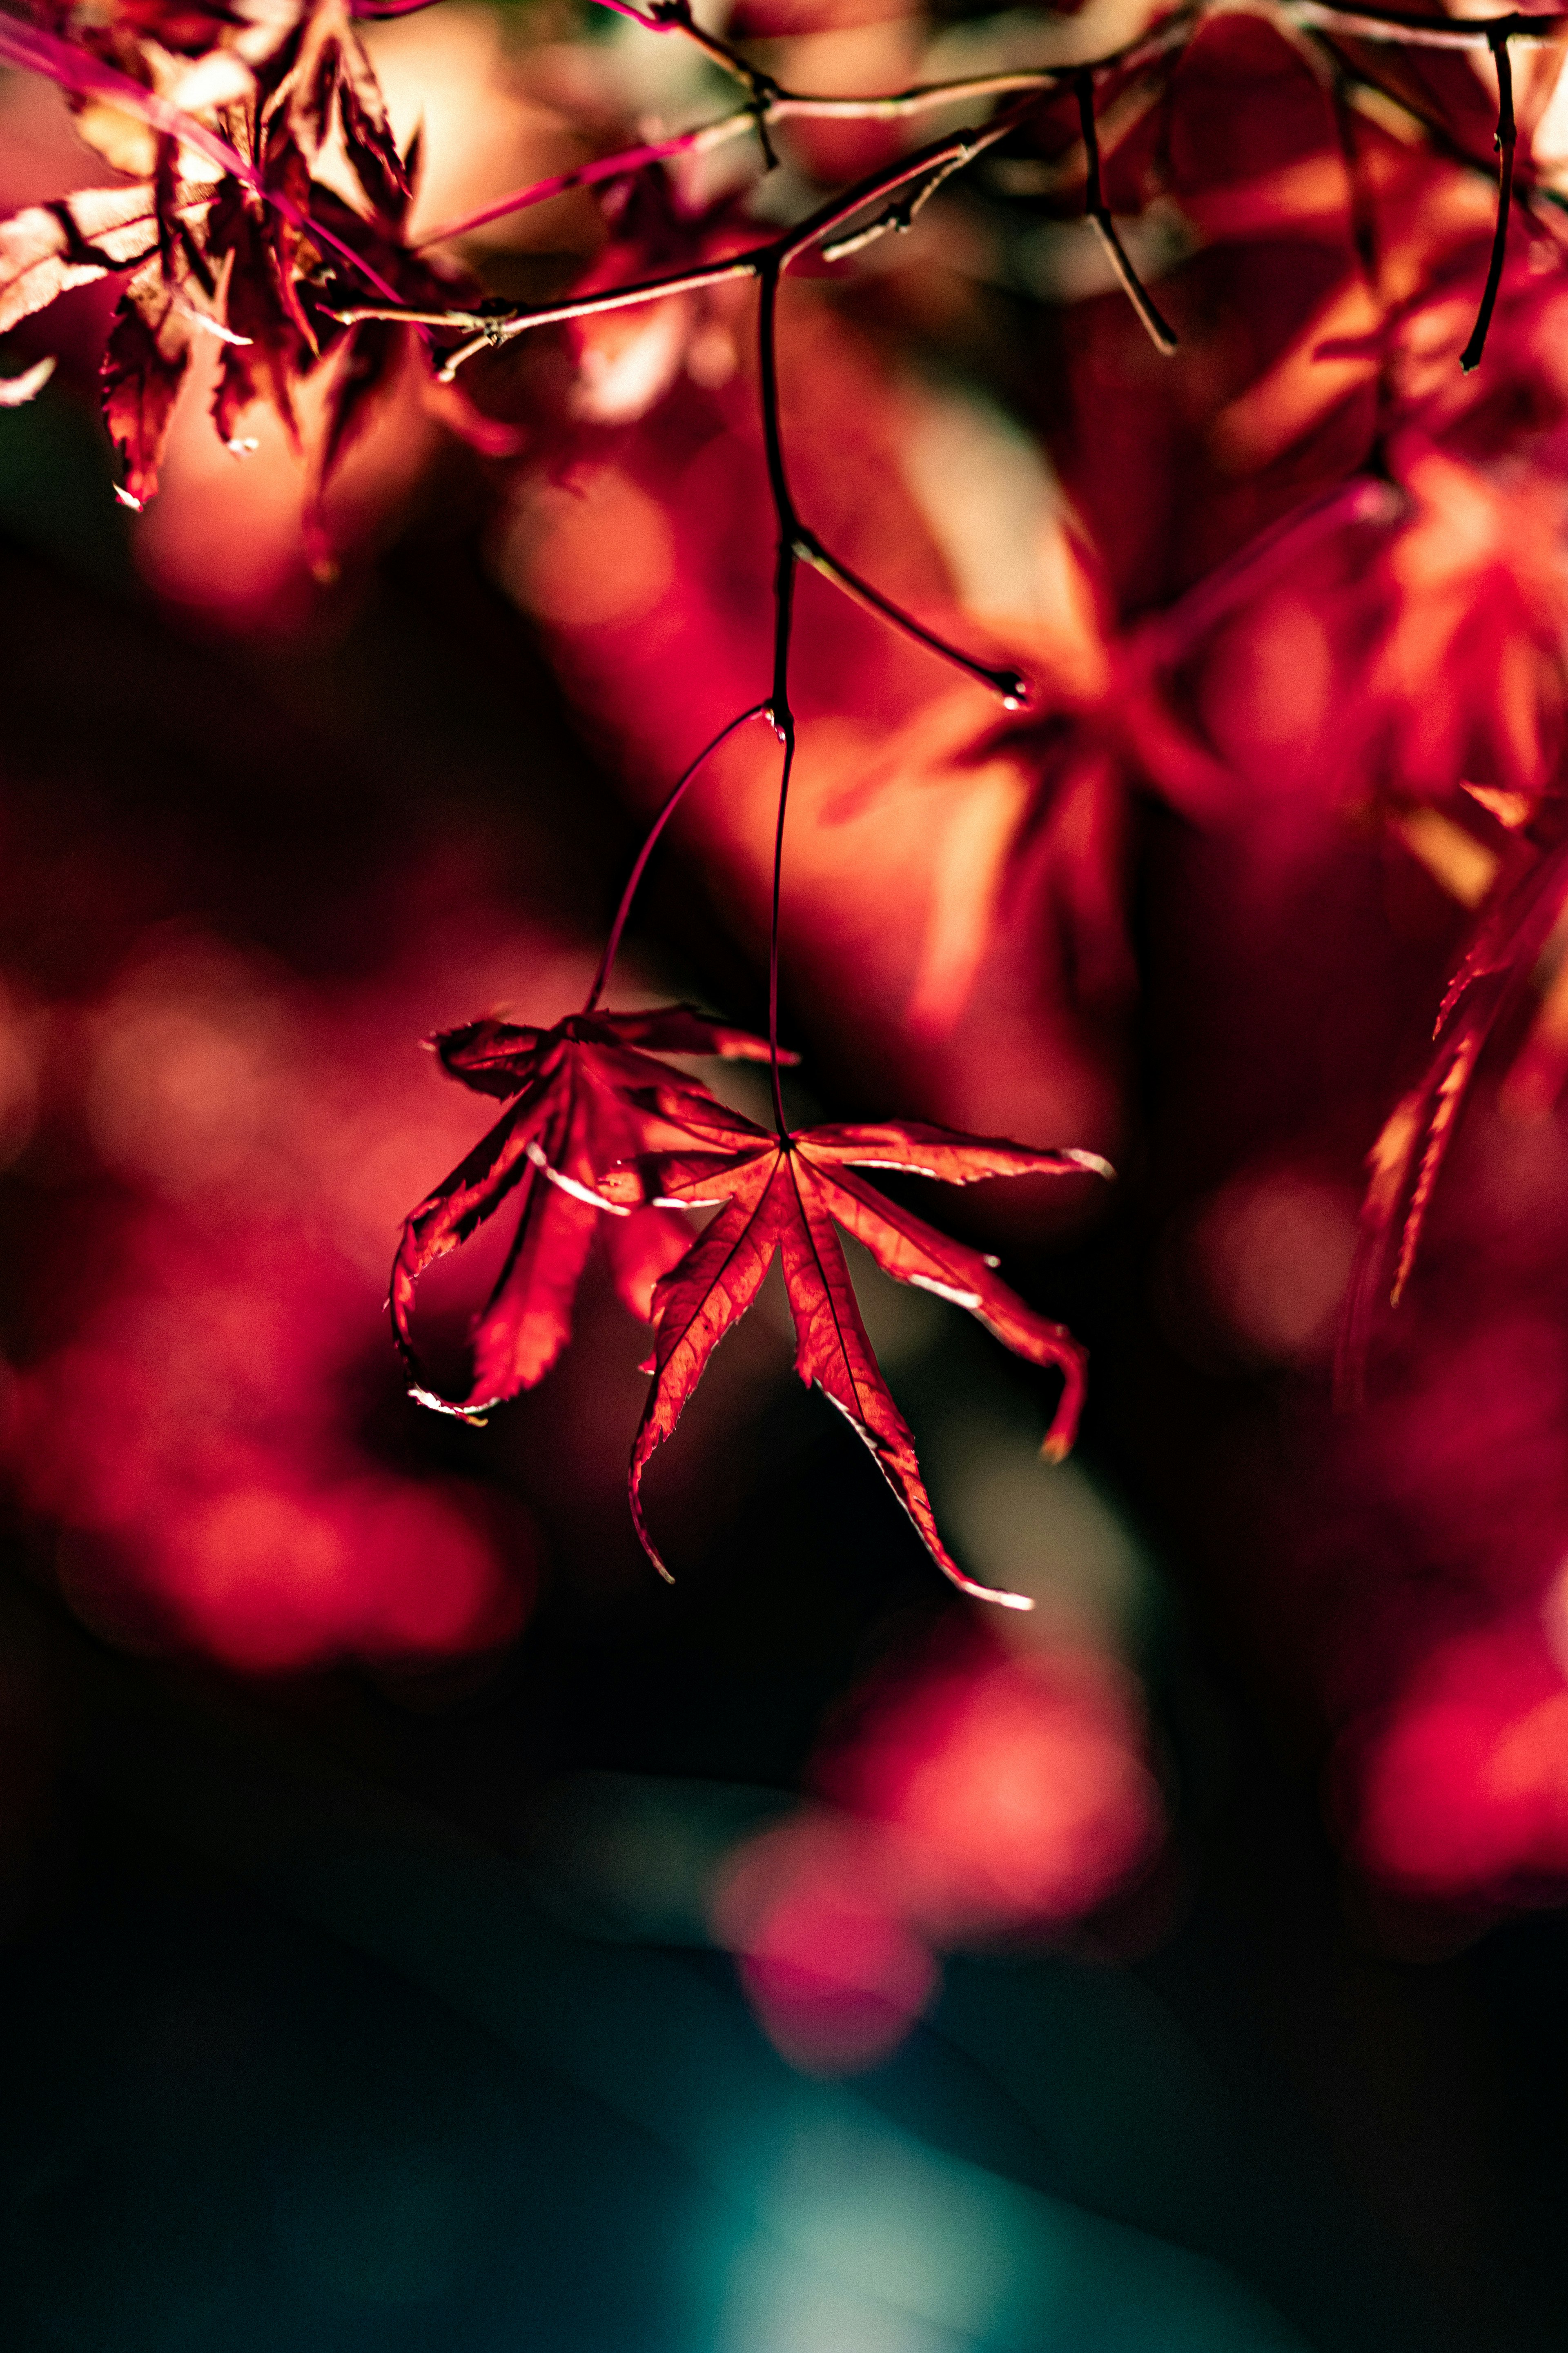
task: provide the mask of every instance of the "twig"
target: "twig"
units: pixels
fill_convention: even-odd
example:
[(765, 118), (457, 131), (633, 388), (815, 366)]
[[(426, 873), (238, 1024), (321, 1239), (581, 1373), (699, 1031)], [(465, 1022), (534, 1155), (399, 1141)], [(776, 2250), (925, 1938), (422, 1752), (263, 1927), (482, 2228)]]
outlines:
[(455, 240), (495, 220), (572, 191), (635, 174), (649, 165), (683, 155), (708, 153), (752, 129), (752, 110), (742, 109), (728, 117), (667, 138), (623, 150), (509, 193), (470, 215), (422, 234), (412, 245), (415, 252)]
[[(771, 686), (768, 697), (732, 717), (693, 760), (672, 790), (642, 845), (620, 899), (584, 1009), (593, 1012), (607, 984), (634, 898), (658, 841), (688, 787), (709, 757), (738, 729), (758, 715), (770, 719), (783, 749), (774, 852), (769, 955), (768, 1013), (771, 1081), (778, 1133), (787, 1138), (778, 1039), (779, 921), (784, 832), (797, 733), (789, 689), (795, 592), (800, 564), (810, 563), (848, 595), (929, 650), (999, 692), (1010, 710), (1027, 701), (1028, 684), (1016, 670), (986, 666), (920, 623), (833, 555), (800, 517), (789, 486), (782, 438), (777, 353), (777, 311), (779, 284), (788, 266), (830, 233), (835, 222), (851, 218), (892, 187), (915, 181), (920, 189), (909, 209), (916, 213), (928, 194), (930, 178), (943, 179), (1012, 127), (1004, 120), (969, 140), (947, 142), (933, 158), (916, 159), (872, 176), (795, 228), (730, 264), (710, 265), (695, 282), (710, 283), (715, 275), (750, 274), (758, 279), (758, 376), (765, 458), (777, 532)], [(642, 300), (678, 290), (667, 280), (641, 291)]]
[(938, 657), (996, 691), (1009, 711), (1020, 710), (1029, 700), (1028, 683), (1014, 668), (984, 665), (916, 620), (832, 554), (811, 530), (795, 521), (794, 554), (799, 560), (809, 564), (850, 597)]
[(469, 340), (447, 355), (440, 374), (444, 382), (480, 351), (499, 346), (533, 329), (658, 300), (736, 277), (759, 277), (776, 260), (781, 271), (883, 197), (937, 171), (945, 177), (1012, 132), (1028, 108), (1021, 102), (980, 129), (956, 134), (866, 176), (848, 191), (827, 201), (801, 223), (739, 254), (547, 306), (491, 312), (461, 309), (444, 311), (361, 305), (330, 314), (346, 326), (378, 321), (469, 330)]
[(1278, 0), (1282, 14), (1293, 23), (1362, 38), (1396, 43), (1410, 47), (1461, 49), (1490, 47), (1499, 41), (1550, 46), (1568, 37), (1568, 17), (1558, 15), (1509, 15), (1464, 20), (1442, 16), (1411, 16), (1374, 7), (1336, 5), (1336, 0)]
[(653, 851), (686, 791), (708, 760), (734, 733), (752, 719), (768, 714), (768, 704), (758, 702), (729, 720), (693, 759), (668, 795), (642, 844), (622, 893), (584, 1009), (585, 1015), (594, 1012), (608, 983), (633, 902)]
[[(1165, 22), (1155, 34), (1086, 67), (1021, 69), (915, 85), (898, 92), (859, 97), (800, 93), (776, 85), (759, 108), (767, 126), (795, 121), (896, 122), (959, 104), (1035, 92), (1045, 95), (1067, 86), (1079, 71), (1132, 70), (1181, 43), (1196, 12), (1189, 7)], [(451, 241), (499, 218), (580, 187), (628, 176), (653, 164), (711, 152), (753, 132), (758, 119), (758, 101), (727, 115), (661, 140), (633, 146), (509, 193), (470, 215), (421, 236), (413, 249)], [(617, 12), (646, 26), (650, 20), (631, 8), (620, 8)]]
[(1121, 284), (1155, 345), (1166, 355), (1177, 349), (1177, 337), (1142, 285), (1122, 245), (1102, 193), (1100, 159), (1095, 109), (1095, 83), (1093, 71), (1086, 68), (1076, 76), (1076, 95), (1086, 157), (1086, 215), (1093, 223)]
[(784, 259), (776, 257), (766, 265), (760, 276), (758, 339), (759, 393), (766, 464), (777, 529), (772, 676), (768, 712), (782, 746), (772, 873), (768, 969), (768, 1045), (776, 1129), (782, 1141), (789, 1133), (782, 1099), (779, 1036), (779, 942), (783, 851), (789, 794), (796, 746), (796, 732), (789, 689), (800, 524), (789, 484), (782, 441), (777, 365), (777, 301)]
[(1499, 158), (1499, 198), (1493, 241), (1485, 287), (1472, 333), (1460, 357), (1461, 369), (1467, 374), (1473, 372), (1482, 357), (1503, 269), (1514, 172), (1516, 132), (1508, 31), (1489, 27), (1489, 44), (1497, 69), (1499, 87), (1499, 115), (1496, 142)]
[(961, 151), (929, 176), (915, 192), (891, 206), (863, 228), (821, 247), (822, 260), (833, 264), (852, 257), (890, 233), (907, 233), (931, 199), (948, 178), (970, 159), (967, 151)]

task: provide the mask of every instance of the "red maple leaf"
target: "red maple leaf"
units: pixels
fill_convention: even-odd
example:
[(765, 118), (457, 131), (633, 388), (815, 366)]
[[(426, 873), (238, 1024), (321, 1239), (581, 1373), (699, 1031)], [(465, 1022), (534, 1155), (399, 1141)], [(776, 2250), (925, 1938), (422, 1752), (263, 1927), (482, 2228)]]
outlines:
[[(155, 495), (164, 442), (197, 332), (212, 332), (224, 346), (212, 422), (229, 448), (245, 448), (239, 422), (253, 402), (266, 398), (298, 445), (297, 393), (325, 364), (329, 366), (308, 496), (306, 527), (317, 565), (329, 561), (320, 508), (332, 472), (373, 415), (392, 397), (405, 353), (429, 370), (423, 346), (379, 321), (344, 326), (338, 311), (368, 291), (425, 308), (475, 291), (461, 274), (418, 254), (404, 238), (418, 164), (418, 139), (400, 154), (374, 72), (344, 0), (283, 0), (260, 22), (175, 0), (112, 0), (108, 9), (35, 0), (36, 26), (0, 10), (0, 59), (51, 76), (67, 90), (82, 137), (137, 186), (82, 191), (0, 221), (0, 332), (53, 301), (61, 291), (110, 273), (126, 277), (102, 367), (104, 417), (125, 470), (121, 496), (136, 508)], [(202, 60), (179, 88), (207, 79), (192, 111), (165, 96), (174, 52)], [(342, 191), (316, 174), (348, 164)]]
[[(619, 1295), (646, 1319), (655, 1282), (683, 1255), (692, 1238), (685, 1219), (662, 1208), (637, 1210), (607, 1202), (595, 1187), (617, 1161), (683, 1138), (683, 1128), (651, 1104), (654, 1092), (679, 1122), (717, 1111), (711, 1099), (645, 1051), (766, 1060), (767, 1043), (680, 1006), (630, 1013), (576, 1015), (547, 1030), (484, 1018), (428, 1040), (450, 1073), (477, 1092), (515, 1100), (503, 1116), (407, 1219), (392, 1276), (390, 1303), (394, 1330), (420, 1403), (471, 1419), (540, 1381), (569, 1338), (575, 1295), (596, 1230), (604, 1235)], [(442, 1398), (426, 1384), (414, 1349), (410, 1324), (417, 1282), (425, 1270), (474, 1233), (515, 1194), (519, 1223), (500, 1275), (474, 1326), (473, 1383), (462, 1400)]]
[(718, 1342), (751, 1304), (778, 1253), (797, 1335), (796, 1370), (840, 1409), (867, 1445), (938, 1565), (962, 1591), (1020, 1609), (1033, 1606), (1025, 1598), (980, 1587), (965, 1577), (943, 1546), (909, 1431), (882, 1377), (858, 1308), (837, 1228), (861, 1242), (887, 1274), (963, 1305), (1018, 1355), (1061, 1370), (1065, 1385), (1043, 1451), (1059, 1461), (1075, 1435), (1084, 1387), (1085, 1352), (1064, 1327), (1034, 1313), (997, 1278), (995, 1259), (952, 1240), (849, 1172), (852, 1167), (896, 1169), (960, 1185), (997, 1176), (1113, 1173), (1099, 1155), (1077, 1150), (1037, 1150), (915, 1124), (829, 1125), (800, 1134), (772, 1134), (714, 1105), (694, 1117), (672, 1101), (662, 1108), (698, 1138), (699, 1149), (656, 1150), (605, 1176), (599, 1189), (615, 1202), (723, 1207), (684, 1259), (659, 1280), (652, 1297), (654, 1386), (634, 1441), (630, 1477), (631, 1514), (649, 1556), (668, 1576), (645, 1526), (639, 1489), (650, 1457), (673, 1433)]
[(1530, 1121), (1552, 1111), (1568, 1072), (1568, 982), (1547, 955), (1568, 913), (1568, 841), (1519, 841), (1500, 862), (1499, 879), (1461, 964), (1451, 978), (1434, 1026), (1434, 1050), (1419, 1082), (1395, 1104), (1367, 1156), (1368, 1184), (1361, 1208), (1360, 1245), (1340, 1324), (1335, 1377), (1346, 1401), (1359, 1402), (1375, 1316), (1383, 1302), (1398, 1308), (1414, 1271), (1438, 1183), (1483, 1056), (1498, 1033), (1514, 1029), (1522, 1004), (1538, 989), (1541, 1000), (1503, 1060), (1500, 1103), (1513, 1116)]

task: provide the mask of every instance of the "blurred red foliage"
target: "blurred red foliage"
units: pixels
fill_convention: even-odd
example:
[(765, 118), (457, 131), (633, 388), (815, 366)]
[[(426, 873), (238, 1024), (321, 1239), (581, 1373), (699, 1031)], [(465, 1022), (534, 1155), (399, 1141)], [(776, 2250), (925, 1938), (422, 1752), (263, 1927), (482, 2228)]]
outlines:
[[(1303, 28), (1253, 10), (1215, 13), (1145, 77), (1106, 89), (1105, 182), (1181, 338), (1162, 358), (1090, 252), (1072, 93), (1044, 100), (975, 197), (931, 207), (895, 260), (791, 277), (781, 298), (781, 418), (796, 504), (827, 544), (931, 628), (1030, 671), (1033, 707), (1011, 715), (815, 576), (801, 577), (794, 656), (800, 743), (782, 929), (788, 1012), (820, 1087), (866, 1112), (1107, 1152), (1134, 1171), (1127, 1221), (1148, 1313), (1107, 1399), (1129, 1467), (1205, 1567), (1287, 1740), (1326, 1767), (1347, 1851), (1401, 1891), (1481, 1905), (1531, 1900), (1568, 1872), (1562, 1609), (1567, 1164), (1560, 1122), (1568, 446), (1556, 47), (1516, 56), (1522, 195), (1482, 368), (1460, 371), (1496, 218), (1494, 64)], [(187, 1036), (182, 1007), (93, 1016), (93, 1147), (132, 1191), (98, 1296), (16, 1378), (12, 1451), (31, 1508), (120, 1546), (187, 1633), (249, 1661), (494, 1640), (522, 1609), (461, 1493), (420, 1486), (422, 1583), (369, 1574), (387, 1485), (356, 1453), (332, 1383), (374, 1319), (367, 1244), (472, 1137), (457, 1104), (420, 1117), (429, 1153), (404, 1152), (405, 1063), (344, 1130), (255, 1027)], [(638, 809), (651, 810), (687, 754), (766, 691), (775, 569), (749, 287), (724, 282), (477, 359), (470, 370), (487, 554)], [(789, 1824), (739, 1864), (720, 1915), (779, 2039), (802, 2051), (865, 2051), (919, 2007), (940, 1942), (1092, 1905), (1145, 1852), (1155, 1809), (1132, 1700), (1113, 1667), (1010, 1662), (915, 1685), (825, 1813)], [(241, 463), (208, 448), (187, 387), (139, 559), (155, 586), (220, 615), (304, 628), (331, 608), (304, 554), (305, 482), (279, 434)], [(439, 12), (376, 38), (394, 103), (490, 74), (507, 136), (484, 189), (437, 153), (436, 218), (629, 132), (636, 103), (582, 52), (481, 60)], [(599, 287), (753, 237), (736, 189), (688, 158), (654, 189), (560, 198), (549, 235), (522, 216), (464, 248), (476, 270), (542, 296), (571, 265)], [(715, 969), (761, 967), (768, 934), (778, 749), (760, 729), (726, 744), (671, 829), (682, 879), (661, 920)], [(412, 359), (342, 480), (337, 535), (350, 576), (444, 463), (440, 405)], [(1384, 1247), (1359, 1410), (1330, 1410), (1332, 1335), (1355, 1255), (1363, 1156), (1383, 1133), (1367, 1231)], [(779, 73), (803, 76), (824, 30), (856, 26), (857, 58), (909, 78), (910, 22), (832, 5), (750, 16)], [(1477, 911), (1508, 913), (1460, 1007), (1470, 1099), (1431, 1149), (1447, 1064), (1424, 1078), (1425, 1039)], [(990, 1240), (1025, 1249), (1083, 1222), (1086, 1206), (1022, 1185), (976, 1210)], [(795, 167), (845, 178), (886, 160), (886, 125), (803, 126)], [(1399, 1322), (1382, 1310), (1413, 1201), (1428, 1221)], [(383, 1147), (409, 1178), (342, 1222)], [(155, 1149), (141, 1142), (145, 1069), (160, 1071)]]
[[(92, 1621), (131, 1640), (187, 1641), (248, 1668), (292, 1667), (341, 1654), (437, 1655), (496, 1646), (517, 1632), (531, 1600), (532, 1566), (520, 1525), (504, 1551), (479, 1492), (458, 1481), (416, 1481), (366, 1455), (355, 1428), (355, 1367), (383, 1332), (384, 1248), (411, 1182), (462, 1133), (440, 1091), (410, 1086), (405, 1023), (415, 982), (409, 974), (328, 1000), (213, 940), (185, 933), (151, 940), (107, 997), (90, 1007), (38, 1008), (29, 1021), (37, 1054), (47, 1033), (56, 1079), (77, 1076), (53, 1115), (84, 1122), (83, 1142), (120, 1190), (91, 1207), (93, 1281), (61, 1285), (58, 1257), (82, 1240), (67, 1222), (44, 1261), (42, 1351), (10, 1377), (5, 1445), (26, 1510), (62, 1530), (58, 1570), (69, 1595)], [(527, 943), (514, 949), (514, 971), (527, 971)]]
[(940, 1948), (1062, 1927), (1103, 1905), (1150, 1860), (1163, 1833), (1161, 1798), (1148, 1762), (1136, 1680), (1104, 1654), (1083, 1647), (1042, 1649), (1009, 1658), (983, 1641), (908, 1669), (860, 1695), (853, 1732), (825, 1753), (816, 1778), (834, 1808), (810, 1807), (741, 1846), (730, 1858), (713, 1898), (715, 1934), (739, 1954), (743, 1978), (769, 2035), (798, 2063), (828, 2072), (868, 2064), (898, 2042), (936, 1988)]

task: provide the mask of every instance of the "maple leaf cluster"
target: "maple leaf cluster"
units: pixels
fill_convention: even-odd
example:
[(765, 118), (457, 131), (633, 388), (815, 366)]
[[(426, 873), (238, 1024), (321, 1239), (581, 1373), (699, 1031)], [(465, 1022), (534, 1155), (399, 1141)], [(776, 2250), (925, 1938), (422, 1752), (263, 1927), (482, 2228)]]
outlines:
[(74, 288), (111, 274), (124, 280), (101, 366), (103, 417), (122, 464), (122, 500), (138, 509), (154, 495), (170, 417), (199, 334), (217, 338), (223, 350), (210, 414), (220, 439), (243, 454), (246, 414), (260, 400), (271, 405), (297, 449), (301, 387), (331, 363), (323, 414), (313, 438), (310, 512), (318, 514), (324, 485), (396, 377), (409, 331), (380, 321), (343, 327), (334, 311), (370, 290), (411, 304), (454, 300), (466, 282), (411, 253), (403, 234), (418, 167), (417, 142), (400, 153), (373, 69), (343, 0), (247, 0), (235, 10), (133, 0), (116, 6), (49, 6), (45, 1), (31, 29), (8, 19), (0, 30), (0, 58), (48, 73), (66, 90), (79, 132), (128, 184), (79, 191), (0, 221), (0, 333)]
[[(825, 1125), (799, 1133), (762, 1129), (677, 1073), (660, 1054), (769, 1060), (768, 1043), (680, 1006), (621, 1014), (585, 1012), (546, 1030), (484, 1018), (430, 1040), (445, 1069), (468, 1087), (511, 1102), (503, 1116), (407, 1220), (391, 1282), (392, 1323), (420, 1402), (473, 1421), (541, 1380), (569, 1340), (574, 1297), (597, 1231), (603, 1237), (620, 1297), (653, 1325), (652, 1388), (633, 1444), (629, 1489), (634, 1525), (655, 1566), (668, 1575), (643, 1518), (640, 1484), (650, 1457), (673, 1434), (719, 1342), (752, 1304), (778, 1257), (796, 1331), (796, 1371), (840, 1409), (872, 1453), (934, 1560), (960, 1590), (1020, 1609), (1029, 1601), (973, 1584), (945, 1549), (909, 1432), (881, 1373), (856, 1301), (840, 1232), (860, 1242), (886, 1274), (963, 1306), (1019, 1356), (1061, 1373), (1064, 1388), (1043, 1451), (1058, 1461), (1072, 1445), (1083, 1400), (1085, 1352), (1065, 1328), (1034, 1312), (997, 1277), (995, 1259), (953, 1240), (866, 1184), (855, 1169), (885, 1169), (963, 1186), (991, 1177), (1112, 1173), (1097, 1155), (1075, 1149), (1040, 1150), (905, 1122)], [(517, 1222), (500, 1273), (475, 1323), (473, 1381), (461, 1400), (439, 1397), (422, 1375), (410, 1322), (418, 1277), (511, 1202)], [(683, 1212), (708, 1206), (719, 1213), (694, 1240)]]

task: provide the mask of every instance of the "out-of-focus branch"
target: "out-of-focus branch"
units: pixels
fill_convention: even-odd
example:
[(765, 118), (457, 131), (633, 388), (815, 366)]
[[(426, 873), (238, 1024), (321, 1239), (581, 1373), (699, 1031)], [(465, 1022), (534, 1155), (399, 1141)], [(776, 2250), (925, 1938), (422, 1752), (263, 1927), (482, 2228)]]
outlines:
[(1412, 47), (1461, 49), (1496, 47), (1499, 43), (1549, 46), (1568, 38), (1568, 16), (1510, 14), (1465, 19), (1441, 16), (1410, 16), (1374, 7), (1338, 5), (1338, 0), (1278, 0), (1281, 15), (1293, 23), (1356, 37)]
[[(648, 165), (686, 154), (702, 154), (789, 121), (894, 123), (952, 107), (1037, 92), (1045, 94), (1072, 85), (1083, 72), (1131, 71), (1184, 41), (1202, 10), (1190, 5), (1176, 11), (1149, 34), (1119, 50), (1083, 64), (1006, 69), (913, 85), (900, 91), (856, 97), (795, 92), (756, 72), (727, 49), (724, 61), (753, 88), (752, 102), (710, 122), (620, 151), (498, 197), (474, 213), (421, 236), (418, 248), (450, 241), (491, 222), (580, 187), (630, 175)], [(716, 45), (699, 29), (674, 14), (657, 20), (620, 0), (601, 0), (601, 4), (652, 31), (684, 31), (711, 51)]]
[(1086, 69), (1076, 77), (1076, 91), (1086, 163), (1086, 215), (1095, 227), (1118, 280), (1157, 349), (1168, 354), (1176, 349), (1177, 337), (1141, 283), (1122, 244), (1102, 191), (1100, 158), (1095, 108), (1094, 74)]
[[(869, 97), (827, 97), (787, 90), (694, 21), (687, 0), (656, 0), (646, 11), (625, 0), (600, 2), (652, 32), (679, 32), (703, 47), (751, 89), (751, 103), (719, 120), (607, 156), (504, 195), (469, 216), (426, 234), (420, 246), (437, 244), (572, 189), (621, 177), (681, 154), (710, 152), (756, 130), (766, 146), (768, 126), (790, 120), (895, 121), (982, 97), (1014, 99), (989, 122), (919, 151), (827, 204), (796, 229), (737, 256), (544, 307), (438, 312), (362, 306), (337, 314), (345, 325), (384, 319), (467, 331), (467, 339), (447, 355), (439, 374), (447, 382), (472, 357), (535, 328), (654, 301), (729, 279), (783, 269), (814, 245), (829, 262), (842, 260), (889, 233), (906, 229), (945, 179), (1019, 124), (1034, 97), (1071, 88), (1077, 96), (1086, 160), (1086, 208), (1125, 290), (1159, 349), (1174, 350), (1175, 334), (1138, 278), (1103, 197), (1094, 100), (1096, 80), (1112, 71), (1128, 72), (1183, 40), (1208, 12), (1202, 5), (1179, 8), (1141, 38), (1098, 59), (949, 79)], [(1490, 49), (1499, 73), (1499, 206), (1490, 269), (1477, 328), (1463, 359), (1467, 370), (1478, 364), (1500, 278), (1513, 177), (1514, 135), (1509, 53), (1512, 42), (1548, 44), (1568, 38), (1568, 16), (1517, 14), (1470, 21), (1340, 5), (1338, 0), (1277, 0), (1281, 16), (1302, 27), (1414, 46)], [(848, 236), (832, 237), (870, 205), (915, 183), (916, 192)]]
[(459, 368), (482, 350), (498, 347), (535, 328), (649, 302), (741, 276), (761, 279), (769, 269), (782, 271), (882, 199), (931, 177), (945, 178), (1008, 135), (1024, 117), (1033, 102), (1032, 96), (1000, 112), (990, 123), (936, 142), (872, 174), (824, 204), (800, 224), (742, 253), (630, 284), (568, 299), (554, 305), (441, 311), (366, 305), (334, 313), (346, 326), (376, 320), (466, 331), (467, 339), (447, 355), (439, 373), (442, 381), (450, 381)]
[(1513, 101), (1512, 75), (1507, 33), (1493, 29), (1490, 44), (1498, 75), (1499, 104), (1496, 142), (1499, 157), (1499, 198), (1494, 237), (1483, 295), (1471, 337), (1461, 355), (1461, 367), (1467, 375), (1480, 363), (1501, 278), (1511, 199), (1517, 133)]

